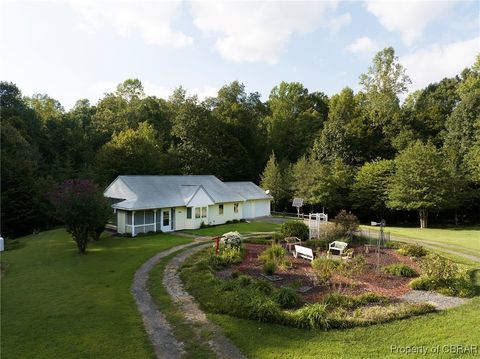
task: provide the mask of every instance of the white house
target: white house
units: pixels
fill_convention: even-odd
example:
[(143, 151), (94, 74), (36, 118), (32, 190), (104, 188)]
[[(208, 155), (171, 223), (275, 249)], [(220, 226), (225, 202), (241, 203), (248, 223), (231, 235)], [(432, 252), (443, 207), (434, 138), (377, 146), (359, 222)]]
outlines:
[(160, 231), (165, 232), (187, 229), (195, 229), (200, 227), (202, 222), (211, 225), (222, 224), (228, 221), (260, 217), (270, 215), (270, 202), (272, 197), (252, 182), (223, 182), (214, 176), (119, 176), (104, 190), (104, 196), (112, 200), (112, 206), (117, 216), (117, 233), (130, 233), (133, 237), (139, 233), (154, 232)]

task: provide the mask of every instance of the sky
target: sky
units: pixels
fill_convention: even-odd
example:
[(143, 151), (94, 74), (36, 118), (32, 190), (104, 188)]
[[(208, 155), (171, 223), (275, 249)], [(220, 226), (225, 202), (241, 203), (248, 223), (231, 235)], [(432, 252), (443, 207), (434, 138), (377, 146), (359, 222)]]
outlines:
[(260, 92), (266, 101), (271, 89), (282, 81), (303, 83), (310, 91), (321, 91), (331, 96), (347, 86), (359, 91), (358, 76), (367, 70), (376, 51), (392, 45), (412, 81), (410, 92), (454, 75), (473, 64), (480, 49), (480, 1), (267, 1), (119, 1), (97, 0), (21, 1), (0, 0), (0, 80), (14, 82), (27, 97), (42, 92), (60, 101), (67, 111), (80, 99), (87, 98), (94, 104), (107, 92), (113, 92), (118, 84), (131, 77), (142, 80), (146, 94), (167, 98), (177, 86), (182, 86), (201, 99), (214, 95), (224, 85), (236, 80), (244, 84), (248, 92)]

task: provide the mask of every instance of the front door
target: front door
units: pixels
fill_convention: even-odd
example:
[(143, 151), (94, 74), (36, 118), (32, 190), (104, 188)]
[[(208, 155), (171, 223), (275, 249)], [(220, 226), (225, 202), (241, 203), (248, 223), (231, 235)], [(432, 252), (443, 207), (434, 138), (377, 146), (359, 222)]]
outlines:
[(162, 209), (161, 229), (164, 233), (165, 232), (171, 231), (171, 220), (170, 209)]

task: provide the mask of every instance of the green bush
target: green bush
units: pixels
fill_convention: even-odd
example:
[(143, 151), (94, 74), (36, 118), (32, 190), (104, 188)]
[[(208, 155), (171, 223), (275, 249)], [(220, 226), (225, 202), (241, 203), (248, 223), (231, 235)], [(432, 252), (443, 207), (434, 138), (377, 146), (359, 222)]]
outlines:
[(387, 241), (385, 244), (385, 248), (394, 249), (399, 249), (405, 244), (399, 243), (401, 242), (391, 241)]
[(360, 234), (353, 234), (350, 242), (353, 244), (361, 245), (370, 243), (370, 237)]
[(216, 270), (218, 270), (231, 265), (240, 263), (242, 261), (244, 252), (240, 246), (239, 248), (233, 247), (228, 247), (224, 245), (220, 245), (219, 248), (218, 255), (216, 255), (215, 249), (211, 248), (208, 252), (208, 261), (207, 259), (209, 265)]
[(350, 212), (345, 211), (347, 210), (343, 210), (335, 216), (334, 221), (336, 225), (339, 229), (343, 236), (347, 236), (348, 238), (352, 238), (353, 233), (358, 230), (359, 225), (359, 221), (357, 217)]
[(414, 277), (418, 276), (418, 273), (414, 269), (409, 266), (405, 264), (404, 264), (396, 263), (398, 264), (393, 264), (386, 266), (383, 267), (382, 270), (385, 273), (390, 274), (395, 276), (406, 277)]
[(292, 288), (283, 287), (275, 291), (273, 298), (275, 302), (279, 304), (281, 308), (285, 309), (289, 309), (298, 307), (302, 304), (303, 300), (301, 296)]
[(363, 306), (369, 305), (374, 303), (379, 304), (385, 304), (390, 303), (391, 299), (387, 297), (381, 296), (371, 292), (355, 296), (349, 296), (338, 293), (332, 293), (326, 296), (322, 299), (322, 303), (331, 309), (341, 308), (346, 309), (354, 309)]
[(250, 300), (247, 306), (247, 316), (251, 319), (257, 320), (263, 322), (276, 322), (280, 321), (281, 316), (281, 312), (278, 304), (271, 299), (266, 297), (253, 296)]
[(309, 235), (309, 230), (308, 226), (304, 223), (300, 221), (296, 220), (290, 220), (285, 222), (281, 225), (280, 230), (281, 234), (285, 237), (297, 237), (302, 240), (304, 240), (308, 239)]
[(344, 276), (348, 278), (351, 278), (358, 274), (362, 273), (365, 267), (366, 263), (365, 257), (362, 255), (357, 255), (351, 259), (350, 260), (341, 262), (340, 266), (339, 267), (339, 273)]
[(264, 262), (263, 266), (263, 270), (266, 274), (271, 275), (275, 273), (277, 269), (277, 266), (275, 262), (270, 260), (265, 262)]
[(372, 292), (369, 292), (353, 297), (353, 302), (356, 307), (368, 305), (373, 303), (382, 304), (386, 304), (391, 302), (391, 298), (383, 296), (377, 294)]
[(280, 242), (285, 238), (282, 234), (278, 232), (274, 232), (272, 235), (272, 243), (278, 244), (282, 243)]
[(320, 329), (328, 329), (330, 326), (330, 321), (328, 317), (327, 305), (319, 303), (314, 304), (308, 304), (299, 309), (292, 313), (291, 319), (294, 325), (301, 328)]
[(246, 238), (242, 241), (245, 243), (260, 244), (267, 244), (272, 245), (270, 244), (275, 243), (271, 238), (265, 237), (252, 237), (250, 238)]
[(252, 283), (252, 279), (250, 276), (246, 275), (240, 275), (236, 280), (239, 286), (241, 287), (245, 287), (251, 284)]
[(234, 280), (226, 280), (228, 281), (223, 281), (221, 284), (221, 290), (224, 291), (232, 291), (236, 289), (237, 287), (237, 282)]
[(286, 250), (281, 246), (276, 244), (274, 244), (260, 254), (259, 258), (263, 263), (272, 262), (278, 267), (283, 268), (287, 266), (286, 254)]
[(328, 248), (328, 244), (325, 240), (321, 239), (317, 239), (313, 240), (309, 240), (302, 242), (302, 246), (308, 247), (313, 249), (316, 250), (325, 250)]
[(375, 306), (363, 307), (356, 309), (348, 320), (358, 325), (367, 325), (381, 323), (393, 320), (424, 314), (435, 311), (435, 309), (432, 305), (425, 303), (418, 304), (406, 303), (400, 303), (384, 306)]
[(422, 276), (410, 282), (411, 288), (419, 290), (432, 290), (446, 295), (453, 296), (470, 297), (475, 295), (475, 286), (469, 272), (461, 268), (456, 264), (445, 258), (435, 254), (429, 254), (419, 262), (423, 273)]
[(416, 258), (423, 257), (427, 255), (427, 250), (426, 252), (425, 248), (420, 245), (416, 244), (406, 244), (401, 246), (401, 247), (397, 252), (402, 255)]
[(232, 247), (226, 247), (221, 251), (220, 256), (222, 260), (226, 266), (233, 264), (237, 264), (241, 262), (242, 260), (242, 252), (240, 248)]
[(429, 278), (435, 279), (435, 280), (448, 282), (449, 280), (453, 279), (459, 275), (459, 268), (456, 264), (449, 260), (443, 257), (436, 254), (430, 254), (424, 258), (419, 262), (423, 275)]
[(338, 261), (324, 257), (320, 257), (313, 260), (311, 264), (315, 274), (320, 284), (327, 284), (338, 268), (339, 268), (340, 264)]
[(257, 280), (259, 281), (255, 281), (251, 286), (253, 290), (266, 294), (271, 294), (273, 291), (274, 290), (271, 284), (263, 280)]
[(476, 292), (475, 285), (471, 282), (470, 278), (460, 277), (454, 278), (448, 281), (441, 281), (431, 278), (424, 276), (420, 276), (410, 282), (410, 287), (416, 290), (435, 291), (444, 295), (451, 296), (466, 297), (470, 297), (474, 296)]
[(331, 223), (326, 223), (328, 224), (322, 227), (321, 235), (321, 239), (325, 241), (326, 243), (330, 243), (334, 241), (339, 239), (344, 236), (344, 234), (340, 227), (336, 225)]

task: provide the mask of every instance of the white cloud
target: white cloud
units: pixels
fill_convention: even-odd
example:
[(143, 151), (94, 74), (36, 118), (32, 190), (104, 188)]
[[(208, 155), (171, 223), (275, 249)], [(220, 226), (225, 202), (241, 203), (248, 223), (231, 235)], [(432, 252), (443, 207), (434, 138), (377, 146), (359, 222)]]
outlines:
[(191, 37), (181, 32), (172, 29), (172, 23), (175, 17), (181, 12), (182, 6), (182, 2), (178, 1), (163, 1), (159, 0), (134, 2), (134, 1), (119, 2), (106, 0), (68, 0), (67, 3), (71, 5), (73, 9), (80, 14), (90, 27), (97, 27), (101, 24), (106, 23), (113, 27), (119, 34), (125, 37), (129, 37), (138, 32), (145, 42), (149, 44), (164, 45), (168, 45), (176, 47), (182, 47), (190, 44), (194, 41)]
[(336, 17), (335, 17), (328, 21), (328, 26), (333, 32), (337, 32), (342, 28), (347, 25), (351, 23), (351, 14), (348, 12), (344, 14)]
[(345, 47), (345, 50), (352, 53), (370, 53), (378, 49), (379, 47), (378, 43), (374, 40), (366, 36), (358, 38), (353, 42)]
[(226, 59), (239, 62), (264, 62), (272, 64), (278, 62), (280, 54), (285, 51), (286, 43), (296, 34), (306, 34), (328, 23), (321, 21), (327, 9), (335, 7), (336, 3), (323, 1), (314, 2), (191, 2), (191, 13), (195, 25), (201, 30), (218, 34), (215, 45), (216, 50)]
[(412, 45), (422, 34), (427, 24), (435, 19), (444, 15), (448, 15), (448, 11), (454, 2), (442, 1), (432, 1), (420, 0), (414, 1), (410, 0), (398, 1), (389, 1), (375, 0), (365, 2), (366, 9), (378, 18), (379, 22), (389, 31), (399, 32), (405, 45)]
[(413, 91), (424, 87), (433, 82), (437, 82), (446, 77), (451, 77), (460, 73), (464, 68), (469, 67), (475, 62), (476, 55), (480, 52), (480, 37), (465, 41), (461, 41), (443, 45), (433, 45), (427, 48), (419, 50), (404, 56), (400, 57), (400, 63), (406, 68), (407, 74), (411, 77), (412, 83), (410, 90)]

